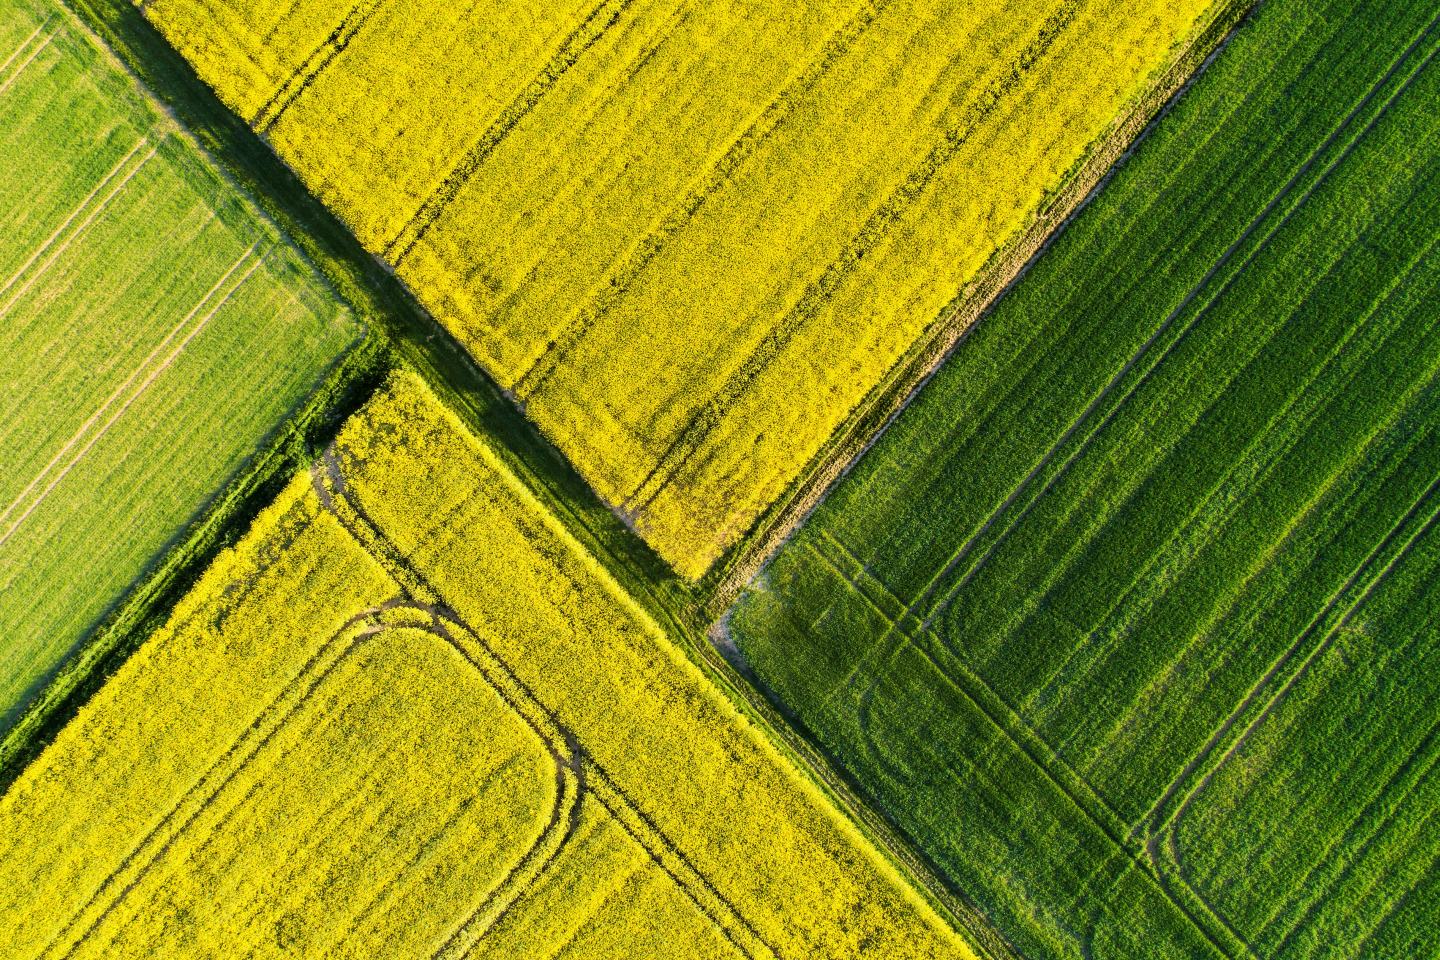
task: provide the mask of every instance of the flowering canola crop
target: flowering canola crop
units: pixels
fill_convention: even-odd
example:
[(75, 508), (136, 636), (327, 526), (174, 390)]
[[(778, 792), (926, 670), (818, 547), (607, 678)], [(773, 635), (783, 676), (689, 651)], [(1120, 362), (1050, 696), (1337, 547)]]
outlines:
[(696, 578), (752, 526), (989, 261), (1001, 258), (1059, 187), (1217, 11), (1213, 0), (1028, 0), (1024, 4), (899, 0), (731, 5), (675, 0), (413, 3), (378, 0), (147, 0), (143, 10), (228, 105), (254, 126), (371, 251), (387, 260), (423, 303), (519, 401), (600, 493), (681, 573)]
[(235, 548), (221, 555), (184, 601), (0, 800), (0, 928), (11, 931), (7, 957), (314, 956), (545, 956), (792, 957), (845, 956), (871, 949), (886, 957), (971, 956), (953, 932), (587, 556), (486, 447), (472, 439), (417, 381), (401, 374), (349, 423), (309, 474), (296, 477)]

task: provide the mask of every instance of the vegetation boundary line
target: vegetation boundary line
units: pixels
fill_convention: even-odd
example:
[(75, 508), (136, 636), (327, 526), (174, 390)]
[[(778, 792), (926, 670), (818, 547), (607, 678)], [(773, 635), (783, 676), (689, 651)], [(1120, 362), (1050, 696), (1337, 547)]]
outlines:
[[(156, 629), (222, 549), (234, 543), (259, 512), (275, 497), (294, 469), (305, 464), (373, 388), (389, 361), (385, 342), (371, 335), (372, 324), (356, 310), (357, 337), (314, 381), (308, 394), (274, 425), (251, 456), (240, 463), (204, 503), (200, 504), (185, 527), (158, 550), (151, 562), (51, 674), (31, 688), (29, 702), (0, 737), (0, 793), (4, 792), (150, 633)], [(57, 15), (70, 21), (85, 42), (93, 44), (121, 75), (141, 89), (146, 109), (154, 113), (162, 131), (168, 123), (188, 141), (191, 151), (167, 146), (164, 140), (154, 148), (212, 182), (231, 182), (239, 195), (212, 198), (215, 216), (226, 222), (241, 208), (290, 242), (293, 255), (307, 257), (293, 232), (279, 225), (254, 191), (232, 181), (233, 174), (177, 117), (172, 104), (161, 97), (142, 69), (123, 56), (104, 20), (82, 0), (57, 0)]]
[(805, 285), (798, 299), (722, 383), (721, 389), (687, 420), (643, 480), (624, 500), (627, 511), (638, 513), (648, 508), (670, 482), (684, 475), (697, 455), (701, 458), (695, 469), (703, 469), (717, 453), (711, 442), (716, 428), (734, 407), (744, 399), (755, 382), (812, 319), (860, 261), (888, 238), (906, 209), (916, 201), (994, 111), (998, 110), (1074, 24), (1079, 0), (1067, 0), (1036, 28), (1028, 43), (1016, 53), (1013, 60), (979, 79), (980, 93), (943, 132), (941, 138), (874, 209), (837, 258), (820, 275)]
[(365, 339), (337, 359), (306, 401), (274, 430), (264, 445), (199, 512), (188, 527), (157, 553), (158, 560), (78, 646), (0, 740), (0, 793), (4, 792), (150, 633), (161, 625), (175, 603), (184, 596), (222, 550), (234, 544), (260, 511), (274, 499), (293, 471), (309, 462), (313, 452), (367, 396), (385, 365), (380, 341)]
[(418, 374), (475, 435), (488, 439), (493, 450), (589, 552), (601, 558), (611, 575), (667, 630), (684, 636), (702, 631), (699, 596), (692, 585), (678, 577), (588, 486), (569, 462), (438, 322), (418, 303), (388, 265), (364, 249), (348, 228), (310, 193), (261, 136), (227, 108), (130, 0), (60, 0), (106, 47), (119, 64), (211, 162), (217, 174), (256, 205), (263, 217), (289, 239), (366, 327), (380, 367), (402, 367)]
[(947, 882), (938, 866), (911, 842), (897, 822), (862, 798), (859, 788), (801, 720), (751, 670), (729, 634), (728, 620), (734, 601), (828, 493), (908, 405), (975, 323), (983, 319), (1096, 195), (1232, 39), (1263, 0), (1229, 0), (1192, 37), (1165, 72), (1165, 78), (1086, 153), (1020, 239), (986, 265), (950, 308), (857, 408), (780, 500), (764, 513), (754, 529), (721, 560), (695, 591), (700, 616), (710, 623), (703, 641), (694, 643), (692, 654), (749, 714), (756, 717), (822, 789), (897, 866), (917, 890), (955, 924), (986, 958), (1010, 960), (1021, 956), (967, 896)]
[(1095, 140), (1042, 205), (1032, 222), (990, 259), (831, 436), (804, 471), (762, 515), (746, 536), (727, 552), (700, 584), (705, 617), (714, 622), (816, 507), (908, 405), (975, 324), (982, 321), (1102, 188), (1226, 45), (1262, 0), (1222, 0), (1214, 15), (1196, 28), (1168, 65), (1162, 68), (1160, 81)]
[[(295, 470), (308, 466), (391, 369), (404, 368), (418, 374), (475, 435), (486, 439), (497, 456), (648, 614), (703, 668), (696, 638), (703, 629), (700, 598), (693, 585), (679, 578), (598, 496), (502, 390), (416, 301), (387, 265), (369, 253), (245, 122), (231, 112), (144, 16), (141, 8), (125, 0), (61, 0), (66, 13), (99, 39), (117, 65), (207, 160), (211, 176), (229, 184), (297, 249), (364, 326), (367, 336), (342, 359), (302, 412), (278, 426), (275, 440), (195, 524), (205, 534), (186, 537), (162, 554), (164, 570), (130, 591), (116, 614), (99, 626), (24, 717), (0, 741), (0, 791), (4, 790), (167, 613), (219, 551), (236, 540)], [(745, 701), (722, 683), (743, 713)]]
[(906, 837), (901, 828), (884, 811), (866, 802), (844, 769), (819, 742), (797, 714), (792, 713), (740, 657), (729, 634), (729, 610), (710, 629), (707, 642), (695, 642), (690, 652), (707, 675), (736, 702), (742, 712), (767, 730), (786, 758), (855, 824), (865, 838), (937, 912), (959, 932), (984, 960), (1022, 960), (1021, 955), (964, 892), (943, 880), (944, 872)]
[(697, 632), (704, 630), (696, 588), (682, 579), (593, 491), (563, 454), (525, 416), (513, 397), (498, 385), (416, 299), (391, 266), (364, 248), (346, 225), (315, 197), (263, 138), (224, 105), (187, 62), (129, 0), (61, 0), (73, 7), (136, 77), (166, 107), (243, 194), (250, 196), (376, 335), (387, 340), (396, 364), (416, 372), (476, 435), (489, 438), (498, 455), (535, 492), (589, 551), (605, 558), (612, 573), (661, 620)]
[[(921, 654), (933, 658), (933, 654), (920, 643), (921, 636), (931, 636), (928, 628), (932, 613), (922, 622), (913, 609), (919, 602), (907, 606), (886, 587), (884, 583), (874, 578), (866, 568), (861, 560), (853, 555), (843, 544), (826, 535), (825, 539), (843, 554), (856, 569), (858, 573), (885, 595), (898, 609), (898, 613), (892, 614), (883, 609), (871, 590), (864, 589), (839, 567), (835, 559), (826, 555), (811, 545), (810, 549), (831, 568), (835, 575), (839, 577), (855, 591), (856, 595), (889, 624), (889, 630), (893, 630), (901, 634), (900, 642), (909, 642), (915, 645)], [(1317, 158), (1325, 154), (1327, 149), (1334, 144), (1357, 114), (1374, 99), (1375, 93), (1391, 79), (1408, 56), (1430, 32), (1430, 28), (1433, 24), (1421, 30), (1414, 44), (1400, 57), (1392, 68), (1367, 94), (1336, 128), (1322, 146), (1316, 149), (1265, 210), (1255, 220), (1235, 246), (1239, 247), (1254, 231), (1254, 227), (1265, 219), (1281, 201), (1287, 199), (1292, 187), (1305, 180), (1315, 167)], [(1111, 838), (1119, 848), (1133, 854), (1136, 849), (1140, 849), (1139, 845), (1127, 841), (1122, 835), (1127, 832), (1122, 828), (1117, 831), (1114, 825), (1113, 812), (1110, 812), (1110, 826), (1106, 830), (1115, 834)], [(1370, 128), (1368, 124), (1364, 129), (1344, 144), (1340, 158), (1328, 161), (1317, 175), (1315, 179), (1323, 179), (1326, 173), (1347, 154), (1357, 138)], [(1071, 799), (1078, 809), (1097, 819), (1097, 823), (1103, 824), (1105, 819), (1104, 814), (1072, 796)], [(1055, 762), (1064, 770), (1063, 777), (1077, 777), (1077, 782), (1088, 789), (1088, 785), (1074, 773), (1062, 759), (1055, 758)], [(939, 664), (933, 664), (947, 680), (959, 686), (958, 679), (947, 671), (940, 668)], [(1160, 875), (1157, 867), (1148, 871), (1163, 883), (1166, 878)], [(1311, 183), (1296, 205), (1303, 202), (1315, 185)], [(1091, 798), (1091, 803), (1098, 803), (1099, 808), (1105, 808), (1105, 803), (1096, 796)], [(901, 626), (901, 621), (908, 621), (919, 625), (909, 629)], [(1019, 721), (1020, 727), (1032, 736), (1035, 736), (1023, 722)], [(1197, 285), (1197, 292), (1212, 276), (1207, 274), (1206, 280)], [(1175, 902), (1182, 911), (1188, 910), (1183, 903)], [(1018, 735), (1008, 729), (1004, 731), (1013, 738)], [(973, 701), (976, 695), (973, 691), (966, 691)], [(1047, 770), (1046, 764), (1036, 763), (1043, 771)], [(1184, 301), (1187, 305), (1194, 298), (1193, 294)], [(1048, 748), (1047, 744), (1040, 738), (1040, 746)], [(1004, 730), (1004, 725), (997, 722), (995, 717), (990, 717)], [(986, 689), (987, 695), (993, 697), (993, 691)], [(1287, 219), (1291, 211), (1287, 211), (1283, 219)], [(1026, 749), (1018, 740), (1016, 745)], [(885, 642), (883, 636), (876, 642)], [(937, 607), (944, 606), (942, 602), (936, 604)], [(1236, 937), (1236, 943), (1244, 943)], [(1385, 106), (1394, 95), (1386, 100)], [(1011, 722), (1017, 722), (1012, 715)]]

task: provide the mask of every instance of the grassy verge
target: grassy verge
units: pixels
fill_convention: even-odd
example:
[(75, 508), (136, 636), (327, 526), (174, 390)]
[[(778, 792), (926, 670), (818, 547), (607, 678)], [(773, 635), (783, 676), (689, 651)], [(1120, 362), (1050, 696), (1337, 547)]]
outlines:
[(108, 43), (122, 61), (204, 147), (239, 188), (250, 194), (316, 265), (367, 326), (387, 341), (397, 361), (417, 372), (479, 434), (496, 440), (509, 465), (538, 491), (552, 511), (563, 517), (592, 552), (611, 558), (615, 575), (666, 623), (694, 630), (701, 626), (699, 594), (677, 576), (594, 493), (566, 460), (456, 341), (419, 304), (388, 267), (364, 250), (347, 227), (318, 201), (261, 138), (229, 110), (137, 9), (125, 0), (68, 0), (72, 8)]

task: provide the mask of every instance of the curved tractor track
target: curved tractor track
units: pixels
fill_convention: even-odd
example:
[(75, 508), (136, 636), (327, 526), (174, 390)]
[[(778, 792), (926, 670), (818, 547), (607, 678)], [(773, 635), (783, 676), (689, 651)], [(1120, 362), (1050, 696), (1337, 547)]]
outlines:
[(423, 629), (444, 639), (466, 658), (546, 746), (556, 763), (557, 802), (546, 828), (531, 849), (502, 882), (458, 928), (434, 955), (437, 960), (464, 957), (508, 912), (531, 884), (540, 878), (558, 858), (578, 825), (582, 800), (593, 797), (739, 953), (748, 960), (780, 956), (736, 907), (585, 747), (578, 737), (534, 692), (488, 641), (442, 598), (438, 590), (385, 535), (349, 489), (333, 442), (311, 468), (311, 480), (322, 505), (401, 588), (402, 598), (396, 608), (417, 612), (429, 619)]

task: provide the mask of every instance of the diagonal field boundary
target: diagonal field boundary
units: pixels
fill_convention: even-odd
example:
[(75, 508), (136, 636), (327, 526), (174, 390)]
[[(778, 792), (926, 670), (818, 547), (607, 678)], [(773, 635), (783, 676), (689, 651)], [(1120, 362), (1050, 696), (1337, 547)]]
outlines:
[[(1139, 385), (1128, 386), (1106, 413), (1100, 411), (1133, 371), (1141, 381), (1163, 360), (1166, 353), (1188, 330), (1327, 178), (1433, 58), (1433, 49), (1378, 106), (1373, 115), (1345, 143), (1340, 141), (1388, 84), (1396, 78), (1440, 22), (1438, 13), (1298, 168), (1153, 333), (1128, 360), (976, 531), (967, 538), (906, 609), (907, 616), (918, 615), (939, 589), (946, 590), (923, 617), (927, 626), (1043, 493), (1052, 487), (1125, 400)], [(949, 588), (943, 585), (999, 521), (1024, 497), (1020, 515), (1008, 522), (990, 546)], [(1254, 237), (1256, 241), (1221, 282), (1221, 289), (1212, 294), (1177, 331), (1174, 325)], [(1063, 447), (1074, 438), (1079, 446), (1049, 470)], [(1261, 228), (1277, 209), (1282, 213), (1278, 222), (1261, 234)], [(1099, 413), (1102, 421), (1091, 428), (1089, 420)], [(1340, 145), (1338, 156), (1326, 157), (1332, 147)], [(1160, 354), (1152, 359), (1145, 356), (1158, 346)], [(1040, 490), (1029, 492), (1028, 487), (1041, 480)]]
[[(894, 631), (900, 634), (902, 643), (909, 642), (913, 643), (922, 636), (933, 637), (926, 624), (918, 621), (906, 606), (883, 582), (879, 581), (860, 559), (853, 554), (845, 545), (826, 532), (822, 531), (824, 542), (819, 546), (812, 544), (806, 544), (822, 561), (864, 601), (888, 624), (886, 634)], [(1256, 685), (1255, 689), (1242, 705), (1236, 708), (1235, 713), (1222, 727), (1215, 737), (1217, 741), (1223, 738), (1233, 724), (1238, 715), (1247, 711), (1260, 694), (1261, 689), (1269, 684), (1280, 667), (1277, 663), (1276, 669), (1272, 671)], [(1210, 908), (1196, 892), (1192, 890), (1186, 892), (1192, 896), (1186, 898), (1200, 901), (1198, 909), (1212, 916), (1216, 922), (1227, 928), (1227, 940), (1232, 940), (1239, 945), (1244, 945), (1244, 939), (1228, 925), (1218, 912)], [(858, 575), (880, 592), (880, 596), (872, 596), (872, 590), (868, 589), (841, 568), (836, 560), (828, 555), (828, 549), (821, 549), (825, 544), (842, 554), (858, 571)], [(974, 680), (966, 676), (967, 683), (962, 683), (960, 678), (952, 675), (938, 663), (931, 664), (944, 676), (974, 700), (976, 693)], [(1073, 776), (1074, 772), (1048, 748), (1044, 741), (1040, 740), (1039, 745), (1048, 758), (1057, 762), (1060, 774)], [(1012, 710), (1004, 709), (1007, 718), (1025, 732), (1033, 735), (1035, 733), (1022, 718)], [(1201, 758), (1210, 751), (1208, 746), (1186, 769), (1185, 773), (1178, 778), (1176, 786), (1170, 792), (1178, 788), (1178, 784), (1186, 779), (1193, 769), (1201, 765)], [(1304, 640), (1312, 632), (1308, 629), (1303, 637), (1297, 640), (1294, 648), (1286, 653), (1283, 659), (1288, 662), (1305, 645)], [(1123, 840), (1133, 841), (1141, 839), (1134, 835), (1143, 828), (1138, 823)], [(899, 613), (887, 612), (882, 606), (881, 601), (888, 601)], [(1119, 835), (1110, 838), (1122, 846), (1127, 846)], [(1327, 611), (1323, 611), (1317, 615), (1317, 622), (1326, 618)], [(967, 674), (963, 663), (956, 662), (962, 674)], [(1162, 800), (1158, 806), (1164, 806), (1166, 800)], [(1159, 866), (1154, 866), (1155, 873), (1159, 872)], [(921, 649), (920, 653), (928, 655), (927, 651)], [(1183, 903), (1176, 906), (1186, 909)], [(1082, 787), (1089, 786), (1080, 781)], [(1339, 600), (1338, 595), (1331, 600)], [(907, 621), (903, 626), (899, 621)], [(1161, 878), (1162, 881), (1174, 878)], [(1248, 945), (1243, 948), (1249, 952)], [(1088, 811), (1093, 817), (1095, 812)], [(1001, 708), (1007, 707), (1001, 702)], [(1078, 803), (1078, 797), (1072, 797)], [(1327, 610), (1334, 605), (1327, 605)], [(1148, 814), (1141, 820), (1148, 819)], [(1361, 572), (1357, 569), (1356, 576)], [(1425, 250), (1430, 250), (1428, 245)], [(1430, 58), (1426, 58), (1427, 64)]]
[[(812, 280), (794, 303), (726, 379), (722, 386), (688, 418), (642, 481), (625, 497), (624, 510), (637, 515), (646, 511), (668, 486), (686, 473), (703, 471), (717, 452), (712, 442), (720, 425), (748, 393), (752, 386), (824, 307), (870, 253), (887, 240), (902, 222), (904, 215), (960, 153), (990, 115), (1003, 106), (1036, 66), (1044, 61), (1060, 38), (1072, 27), (1080, 5), (1078, 0), (1067, 0), (1040, 25), (1025, 47), (993, 74), (985, 77), (977, 94), (942, 133), (939, 140), (874, 209), (837, 258)], [(693, 470), (692, 459), (707, 450)]]
[[(901, 644), (911, 644), (947, 682), (968, 698), (1041, 767), (1070, 797), (1071, 801), (1103, 827), (1104, 802), (1027, 721), (1000, 698), (980, 678), (971, 674), (962, 661), (956, 659), (952, 669), (943, 666), (919, 641), (923, 636), (939, 643), (932, 631), (913, 617), (906, 627), (895, 621), (906, 616), (904, 604), (842, 542), (822, 530), (823, 543), (805, 546), (889, 625), (888, 630), (899, 632)], [(1257, 704), (1263, 690), (1274, 684), (1284, 665), (1301, 656), (1307, 664), (1322, 651), (1317, 649), (1305, 656), (1306, 642), (1327, 619), (1350, 588), (1407, 523), (1434, 489), (1433, 484), (1413, 505), (1331, 599), (1307, 628), (1252, 690), (1185, 769), (1156, 807), (1166, 807), (1170, 798), (1214, 750), (1241, 716), (1256, 706), (1267, 713), (1297, 677), (1281, 678), (1281, 690)], [(1181, 897), (1192, 904), (1175, 903), (1183, 911), (1204, 913), (1227, 931), (1226, 939), (1250, 956), (1255, 954), (1242, 935), (1181, 876), (1161, 875), (1165, 865), (1155, 862), (1157, 843), (1147, 843), (1142, 850), (1143, 863), (1162, 882), (1167, 896), (1174, 901)], [(1104, 828), (1119, 849), (1137, 849), (1145, 823), (1153, 816), (1147, 813), (1130, 831), (1118, 826), (1119, 816), (1110, 810), (1111, 824)], [(829, 552), (833, 548), (859, 571), (852, 577)], [(1343, 620), (1322, 638), (1322, 647), (1328, 643)], [(883, 608), (888, 604), (901, 613), (895, 615)], [(1156, 826), (1145, 834), (1158, 834), (1162, 827)], [(862, 740), (861, 746), (873, 753), (873, 748)], [(1020, 732), (1008, 730), (1002, 718)], [(1184, 886), (1177, 891), (1170, 886), (1178, 882)], [(1087, 804), (1100, 806), (1101, 810), (1088, 809)], [(862, 736), (870, 735), (862, 722)], [(1231, 754), (1238, 743), (1223, 753)], [(871, 585), (869, 590), (856, 577)], [(1410, 409), (1408, 400), (1400, 409)], [(1048, 770), (1046, 760), (1056, 766)], [(943, 642), (940, 649), (951, 652)]]

